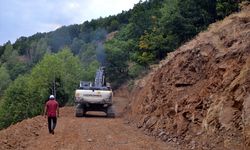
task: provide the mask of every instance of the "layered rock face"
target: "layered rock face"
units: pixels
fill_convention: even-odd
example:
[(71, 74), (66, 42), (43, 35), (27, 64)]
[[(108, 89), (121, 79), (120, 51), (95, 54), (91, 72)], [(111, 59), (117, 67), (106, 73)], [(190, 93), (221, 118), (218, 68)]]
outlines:
[(182, 46), (174, 52), (169, 54), (165, 60), (147, 76), (136, 83), (130, 98), (131, 102), (128, 109), (128, 118), (148, 134), (158, 137), (167, 142), (173, 142), (178, 144), (183, 149), (239, 149), (250, 148), (250, 7), (248, 4), (241, 12), (234, 14), (219, 22), (210, 25), (207, 31), (201, 33), (191, 41)]

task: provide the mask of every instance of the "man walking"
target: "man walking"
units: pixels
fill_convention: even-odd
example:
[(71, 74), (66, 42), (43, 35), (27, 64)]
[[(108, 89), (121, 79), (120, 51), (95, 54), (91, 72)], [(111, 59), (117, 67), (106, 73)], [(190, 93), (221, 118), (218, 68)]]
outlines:
[(59, 117), (59, 107), (58, 103), (55, 98), (54, 95), (50, 95), (49, 99), (46, 103), (44, 110), (44, 114), (45, 118), (47, 115), (48, 119), (48, 127), (49, 133), (54, 134), (54, 130), (56, 126), (57, 121), (57, 117)]

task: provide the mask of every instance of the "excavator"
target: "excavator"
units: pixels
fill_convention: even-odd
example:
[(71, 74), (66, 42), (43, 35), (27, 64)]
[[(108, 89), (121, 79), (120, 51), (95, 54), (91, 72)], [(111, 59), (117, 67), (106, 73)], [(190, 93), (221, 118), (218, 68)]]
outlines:
[(103, 67), (99, 67), (101, 68), (97, 69), (94, 83), (87, 81), (80, 81), (80, 85), (78, 89), (76, 89), (75, 94), (75, 116), (77, 117), (81, 117), (86, 115), (86, 112), (91, 111), (101, 111), (106, 113), (107, 117), (114, 118), (115, 116), (114, 110), (113, 107), (113, 100), (112, 102), (113, 93), (110, 84), (106, 83), (105, 74), (105, 68)]

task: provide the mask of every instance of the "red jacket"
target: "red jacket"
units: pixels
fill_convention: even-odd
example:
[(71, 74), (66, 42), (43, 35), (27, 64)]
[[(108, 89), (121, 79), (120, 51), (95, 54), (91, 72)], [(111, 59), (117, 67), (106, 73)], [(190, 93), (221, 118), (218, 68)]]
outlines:
[(55, 117), (58, 115), (56, 113), (59, 106), (57, 101), (54, 99), (52, 99), (46, 102), (47, 114), (48, 117)]

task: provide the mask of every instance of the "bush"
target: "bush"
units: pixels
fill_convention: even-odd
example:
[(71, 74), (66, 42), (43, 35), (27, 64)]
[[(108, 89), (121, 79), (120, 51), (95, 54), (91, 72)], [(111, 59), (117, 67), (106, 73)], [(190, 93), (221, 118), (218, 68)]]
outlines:
[(129, 69), (128, 73), (131, 78), (135, 78), (145, 73), (147, 69), (145, 68), (147, 67), (137, 64), (133, 64)]

